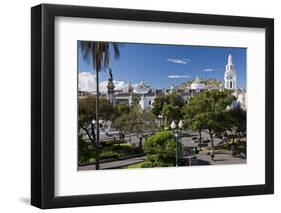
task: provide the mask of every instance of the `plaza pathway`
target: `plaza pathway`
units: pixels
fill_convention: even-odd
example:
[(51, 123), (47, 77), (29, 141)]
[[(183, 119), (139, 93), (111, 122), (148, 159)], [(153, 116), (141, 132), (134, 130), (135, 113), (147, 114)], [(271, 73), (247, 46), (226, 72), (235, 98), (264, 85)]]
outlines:
[(246, 159), (241, 156), (234, 157), (231, 155), (231, 151), (222, 151), (224, 152), (219, 151), (215, 152), (214, 160), (212, 160), (210, 154), (209, 156), (207, 151), (203, 151), (196, 155), (198, 160), (198, 162), (197, 160), (198, 165), (209, 165), (234, 164), (241, 164), (246, 163)]
[[(102, 163), (100, 165), (100, 169), (112, 169), (127, 166), (133, 164), (139, 163), (145, 161), (146, 157), (147, 156), (139, 156), (141, 157), (136, 157), (122, 160), (118, 160), (110, 162)], [(95, 170), (95, 166), (94, 164), (92, 165), (80, 166), (78, 167), (78, 171), (87, 170)]]

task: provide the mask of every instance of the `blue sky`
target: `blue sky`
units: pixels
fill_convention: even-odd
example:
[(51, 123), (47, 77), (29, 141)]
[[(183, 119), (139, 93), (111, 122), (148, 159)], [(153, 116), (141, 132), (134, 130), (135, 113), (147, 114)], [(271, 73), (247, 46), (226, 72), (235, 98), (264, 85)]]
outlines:
[[(246, 48), (220, 47), (192, 46), (167, 45), (145, 44), (122, 43), (119, 48), (120, 50), (120, 57), (117, 61), (111, 54), (110, 61), (110, 66), (113, 71), (113, 76), (114, 80), (137, 83), (143, 80), (153, 88), (168, 88), (173, 84), (175, 85), (190, 80), (195, 79), (197, 75), (202, 78), (215, 78), (221, 80), (224, 78), (224, 73), (228, 55), (232, 54), (234, 64), (237, 74), (237, 86), (240, 88), (246, 88)], [(95, 72), (88, 63), (83, 60), (81, 51), (78, 48), (78, 68), (79, 72)], [(106, 81), (109, 73), (101, 72), (100, 81)]]

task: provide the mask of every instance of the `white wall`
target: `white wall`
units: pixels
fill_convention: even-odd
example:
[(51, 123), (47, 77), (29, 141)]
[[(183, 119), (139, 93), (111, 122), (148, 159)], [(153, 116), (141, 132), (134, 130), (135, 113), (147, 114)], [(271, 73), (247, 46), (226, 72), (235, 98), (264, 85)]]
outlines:
[[(1, 1), (1, 17), (0, 21), (1, 31), (0, 35), (1, 49), (1, 75), (0, 79), (1, 103), (0, 118), (1, 126), (1, 143), (0, 160), (1, 164), (0, 187), (0, 212), (39, 212), (39, 210), (28, 205), (30, 193), (30, 72), (30, 7), (42, 2), (35, 0), (23, 1), (22, 0)], [(268, 212), (276, 209), (280, 209), (281, 189), (281, 167), (280, 169), (281, 155), (280, 135), (276, 134), (275, 141), (275, 151), (276, 172), (275, 179), (276, 191), (275, 195), (257, 196), (245, 197), (183, 201), (141, 204), (119, 205), (98, 207), (94, 207), (51, 210), (51, 212), (121, 212), (123, 213), (135, 211), (144, 212), (169, 212), (173, 211), (182, 212), (226, 212), (230, 213), (239, 211), (246, 212)], [(115, 0), (101, 0), (97, 1), (91, 0), (62, 0), (54, 1), (45, 0), (44, 3), (76, 4), (111, 7), (118, 7), (144, 9), (165, 10), (188, 12), (233, 15), (252, 16), (275, 17), (275, 59), (280, 58), (281, 50), (280, 40), (281, 36), (281, 20), (280, 7), (277, 1), (270, 0), (264, 1), (252, 1), (238, 0), (234, 1), (218, 0), (207, 1), (201, 0), (192, 1), (182, 0), (165, 1), (125, 0), (113, 1)], [(275, 130), (277, 133), (281, 126), (280, 119), (281, 106), (280, 97), (281, 86), (276, 84), (275, 89)], [(281, 73), (276, 71), (275, 82), (280, 82), (281, 78)], [(277, 71), (281, 69), (280, 60), (276, 60), (275, 69)]]

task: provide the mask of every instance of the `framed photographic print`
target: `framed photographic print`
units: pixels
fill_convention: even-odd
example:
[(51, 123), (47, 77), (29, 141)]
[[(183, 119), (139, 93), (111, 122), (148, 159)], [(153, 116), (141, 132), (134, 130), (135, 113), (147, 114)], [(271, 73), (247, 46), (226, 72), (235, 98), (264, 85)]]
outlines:
[(268, 194), (274, 193), (274, 20), (267, 18), (260, 18), (138, 10), (42, 4), (31, 8), (31, 21), (32, 57), (31, 69), (32, 107), (31, 204), (40, 208), (52, 208), (129, 203)]

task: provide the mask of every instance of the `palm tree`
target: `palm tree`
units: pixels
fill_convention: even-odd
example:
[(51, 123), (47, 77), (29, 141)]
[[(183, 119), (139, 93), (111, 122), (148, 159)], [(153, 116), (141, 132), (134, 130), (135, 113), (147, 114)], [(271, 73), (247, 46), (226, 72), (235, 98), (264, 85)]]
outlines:
[(110, 48), (111, 46), (114, 51), (115, 60), (116, 58), (117, 60), (120, 56), (119, 48), (117, 43), (99, 42), (83, 41), (79, 41), (78, 45), (81, 49), (83, 57), (83, 58), (86, 62), (90, 64), (90, 62), (92, 67), (96, 72), (96, 119), (97, 123), (96, 128), (96, 170), (99, 170), (99, 72), (102, 70), (107, 70), (105, 69), (109, 66), (110, 54)]

